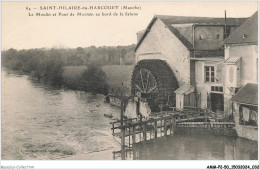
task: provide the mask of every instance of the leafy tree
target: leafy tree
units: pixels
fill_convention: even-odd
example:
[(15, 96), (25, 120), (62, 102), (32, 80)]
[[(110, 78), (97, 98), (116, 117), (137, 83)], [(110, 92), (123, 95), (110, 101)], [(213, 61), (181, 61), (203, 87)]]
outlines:
[(84, 71), (83, 71), (80, 77), (81, 84), (82, 90), (90, 92), (95, 93), (107, 94), (108, 90), (108, 86), (106, 82), (106, 76), (105, 74), (100, 67), (96, 66), (90, 66)]

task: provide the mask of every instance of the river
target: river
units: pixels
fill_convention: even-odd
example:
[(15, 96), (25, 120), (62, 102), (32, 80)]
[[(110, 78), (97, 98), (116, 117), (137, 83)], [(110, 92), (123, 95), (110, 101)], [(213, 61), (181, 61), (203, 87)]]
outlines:
[[(112, 138), (111, 131), (110, 119), (104, 117), (104, 114), (112, 114), (114, 118), (118, 118), (120, 113), (119, 109), (104, 103), (102, 95), (92, 95), (86, 92), (63, 89), (56, 89), (31, 80), (25, 75), (19, 75), (2, 70), (2, 96), (1, 119), (2, 123), (1, 134), (1, 139), (2, 143), (1, 147), (3, 160), (39, 160), (58, 159), (66, 157), (67, 159), (74, 158), (84, 159), (84, 154), (95, 153), (106, 153), (105, 159), (113, 159), (112, 151), (120, 150), (120, 145)], [(216, 137), (212, 136), (194, 136), (176, 135), (150, 142), (144, 145), (136, 145), (135, 152), (139, 152), (137, 159), (237, 159), (257, 159), (257, 142), (237, 138), (220, 136)]]
[(104, 104), (102, 95), (98, 95), (94, 96), (84, 92), (78, 91), (59, 89), (52, 88), (30, 80), (28, 76), (12, 74), (2, 70), (2, 159), (56, 159), (64, 156), (73, 155), (81, 153), (87, 153), (116, 148), (118, 144), (113, 140), (111, 133), (111, 125), (109, 124), (111, 120), (103, 116), (106, 113), (113, 113), (114, 117), (118, 116), (120, 112), (117, 108)]

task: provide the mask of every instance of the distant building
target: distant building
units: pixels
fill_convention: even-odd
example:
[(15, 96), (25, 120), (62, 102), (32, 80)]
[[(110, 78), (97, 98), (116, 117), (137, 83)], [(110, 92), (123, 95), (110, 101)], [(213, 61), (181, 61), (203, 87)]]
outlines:
[(225, 49), (225, 81), (224, 86), (225, 104), (226, 102), (225, 109), (226, 113), (229, 114), (233, 113), (235, 118), (237, 132), (239, 136), (255, 140), (259, 139), (258, 138), (258, 132), (257, 128), (258, 122), (258, 59), (258, 11), (249, 18), (237, 29), (224, 41)]

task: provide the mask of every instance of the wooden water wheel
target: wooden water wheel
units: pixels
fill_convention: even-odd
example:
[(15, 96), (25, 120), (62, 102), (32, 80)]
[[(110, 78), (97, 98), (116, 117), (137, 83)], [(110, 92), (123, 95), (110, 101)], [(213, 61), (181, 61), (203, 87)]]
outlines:
[[(173, 98), (173, 93), (178, 87), (178, 83), (171, 69), (167, 64), (165, 61), (159, 60), (142, 60), (137, 63), (137, 64), (134, 69), (132, 76), (131, 89), (131, 93), (136, 96), (138, 93), (141, 94), (142, 98), (144, 98), (147, 100), (152, 111), (159, 111), (159, 106), (168, 104), (169, 100), (169, 98)], [(171, 102), (173, 103), (171, 104), (175, 104), (175, 100)]]

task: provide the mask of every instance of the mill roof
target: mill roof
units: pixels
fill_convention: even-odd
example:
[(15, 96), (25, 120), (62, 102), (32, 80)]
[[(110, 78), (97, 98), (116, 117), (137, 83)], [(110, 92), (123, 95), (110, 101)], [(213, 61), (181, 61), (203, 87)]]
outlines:
[[(215, 24), (224, 25), (225, 23), (225, 19), (223, 18), (205, 17), (199, 17), (181, 16), (173, 16), (161, 15), (157, 15), (166, 25), (177, 24)], [(239, 25), (245, 21), (245, 18), (226, 18), (227, 25)]]
[(244, 23), (233, 32), (231, 33), (229, 37), (228, 37), (224, 40), (224, 44), (235, 44), (252, 43), (258, 43), (258, 12), (255, 12), (252, 16), (247, 19)]
[[(135, 51), (136, 51), (150, 30), (154, 23), (157, 19), (160, 19), (171, 32), (189, 49), (193, 49), (193, 44), (189, 41), (189, 37), (192, 33), (189, 28), (187, 33), (187, 31), (183, 31), (180, 29), (178, 29), (178, 24), (186, 25), (188, 27), (192, 27), (192, 25), (201, 25), (205, 24), (210, 25), (224, 25), (225, 23), (225, 19), (223, 18), (202, 17), (179, 16), (158, 15), (157, 15), (155, 15), (151, 22), (150, 22), (141, 38), (138, 42), (136, 46)], [(247, 19), (245, 18), (227, 18), (226, 20), (226, 24), (229, 25), (240, 25)]]

